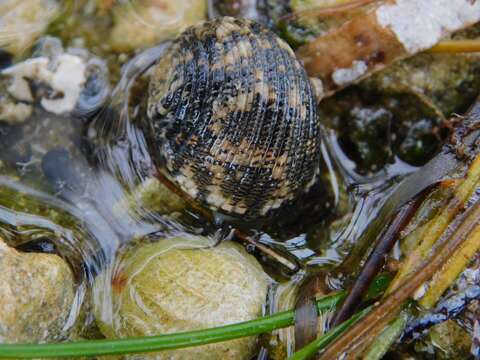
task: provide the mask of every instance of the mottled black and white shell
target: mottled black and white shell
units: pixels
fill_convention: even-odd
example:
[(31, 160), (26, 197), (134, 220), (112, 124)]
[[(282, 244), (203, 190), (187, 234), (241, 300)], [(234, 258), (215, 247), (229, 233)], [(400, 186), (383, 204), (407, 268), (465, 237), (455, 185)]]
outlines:
[(178, 37), (172, 46), (156, 65), (150, 84), (148, 105), (149, 125), (149, 142), (160, 170), (170, 178), (183, 192), (209, 208), (231, 215), (250, 218), (265, 215), (285, 202), (293, 199), (311, 185), (319, 167), (320, 147), (319, 124), (317, 118), (315, 97), (308, 77), (289, 46), (272, 32), (257, 23), (246, 20), (226, 17), (202, 23), (188, 29)]

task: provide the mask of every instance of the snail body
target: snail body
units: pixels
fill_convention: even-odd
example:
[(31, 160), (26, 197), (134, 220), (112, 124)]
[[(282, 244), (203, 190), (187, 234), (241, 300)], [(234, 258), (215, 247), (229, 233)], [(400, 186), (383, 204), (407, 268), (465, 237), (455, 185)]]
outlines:
[(167, 52), (156, 64), (149, 87), (147, 139), (158, 169), (194, 200), (211, 209), (231, 215), (251, 218), (265, 215), (271, 210), (278, 208), (288, 200), (292, 200), (312, 184), (318, 171), (320, 154), (320, 126), (317, 118), (315, 94), (308, 77), (289, 46), (271, 31), (249, 20), (224, 17), (199, 24), (188, 29), (178, 37)]

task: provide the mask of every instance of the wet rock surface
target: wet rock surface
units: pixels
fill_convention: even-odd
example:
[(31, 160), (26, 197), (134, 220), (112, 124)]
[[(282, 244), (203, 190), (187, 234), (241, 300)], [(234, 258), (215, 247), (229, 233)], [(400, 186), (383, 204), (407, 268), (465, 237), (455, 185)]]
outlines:
[(187, 204), (181, 197), (170, 190), (157, 179), (152, 177), (147, 179), (134, 190), (133, 193), (121, 201), (118, 205), (120, 207), (124, 207), (130, 210), (135, 210), (139, 206), (148, 211), (152, 211), (159, 214), (171, 214), (175, 212), (180, 212), (186, 208)]
[(0, 4), (0, 48), (5, 50), (15, 55), (20, 55), (30, 47), (34, 42), (46, 29), (49, 23), (55, 19), (59, 14), (61, 10), (59, 2), (52, 0), (3, 0)]
[(67, 337), (72, 325), (69, 318), (71, 306), (75, 295), (73, 274), (67, 264), (58, 256), (49, 254), (31, 253), (21, 253), (9, 247), (0, 238), (0, 341), (5, 343), (54, 341), (61, 340)]
[[(227, 242), (210, 249), (212, 242), (205, 238), (197, 237), (164, 239), (156, 243), (142, 245), (126, 252), (114, 266), (111, 279), (113, 312), (110, 318), (108, 313), (102, 312), (105, 299), (104, 287), (105, 274), (96, 281), (96, 293), (97, 321), (102, 332), (107, 338), (164, 334), (212, 327), (254, 319), (261, 315), (266, 296), (268, 280), (258, 262), (239, 245)], [(132, 356), (133, 359), (250, 359), (256, 348), (256, 338), (245, 338), (227, 342), (174, 351), (168, 351), (149, 356)]]

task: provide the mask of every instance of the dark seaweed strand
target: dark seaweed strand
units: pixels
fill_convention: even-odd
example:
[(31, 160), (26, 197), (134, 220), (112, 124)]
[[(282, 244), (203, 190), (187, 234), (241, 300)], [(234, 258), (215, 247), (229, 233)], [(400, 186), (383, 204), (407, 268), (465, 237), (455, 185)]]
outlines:
[(427, 189), (400, 209), (390, 224), (385, 227), (380, 236), (375, 247), (370, 254), (358, 277), (349, 292), (335, 316), (332, 326), (335, 326), (343, 322), (354, 314), (360, 303), (360, 301), (376, 275), (380, 272), (385, 263), (387, 254), (389, 253), (398, 239), (400, 233), (410, 221), (418, 208), (425, 198), (426, 194), (429, 193), (429, 189)]
[(474, 321), (473, 330), (472, 341), (472, 345), (471, 352), (475, 359), (480, 359), (480, 314), (477, 313), (476, 318)]
[[(317, 126), (315, 108), (307, 105), (314, 103), (313, 94), (308, 78), (292, 53), (271, 33), (257, 24), (243, 20), (235, 20), (226, 18), (189, 29), (178, 39), (171, 57), (183, 57), (175, 70), (182, 74), (172, 76), (167, 94), (161, 95), (162, 114), (158, 109), (152, 119), (155, 144), (163, 159), (170, 177), (200, 202), (214, 209), (220, 207), (227, 212), (246, 212), (245, 217), (253, 217), (266, 212), (273, 206), (296, 195), (311, 181), (319, 154), (319, 139), (309, 137), (319, 131), (309, 131)], [(221, 92), (216, 93), (218, 75), (225, 77)], [(282, 156), (283, 162), (275, 177), (272, 172)], [(240, 56), (239, 44), (245, 44), (247, 53)], [(213, 96), (207, 80), (213, 78)], [(218, 50), (218, 57), (214, 63), (209, 61)], [(284, 78), (277, 73), (283, 71), (287, 74)], [(253, 63), (247, 60), (248, 55), (254, 59)], [(226, 63), (227, 54), (232, 55)], [(216, 47), (213, 52), (208, 47)]]

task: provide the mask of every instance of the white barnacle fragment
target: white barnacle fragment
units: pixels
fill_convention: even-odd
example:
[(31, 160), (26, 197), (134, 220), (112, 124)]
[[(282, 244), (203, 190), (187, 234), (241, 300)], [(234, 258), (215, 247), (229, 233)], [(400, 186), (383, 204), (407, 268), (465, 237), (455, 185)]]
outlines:
[(393, 4), (386, 4), (379, 7), (376, 11), (378, 23), (383, 27), (391, 29), (395, 35), (409, 53), (413, 54), (429, 48), (433, 46), (443, 37), (450, 33), (463, 28), (480, 20), (480, 1), (476, 0), (398, 0)]
[(363, 75), (367, 72), (368, 68), (367, 64), (363, 61), (357, 60), (353, 62), (352, 67), (348, 68), (343, 68), (335, 70), (332, 75), (332, 79), (336, 85), (340, 86), (344, 86), (353, 82), (359, 79)]
[(51, 83), (50, 84), (53, 89), (64, 94), (63, 98), (50, 100), (46, 98), (42, 99), (41, 104), (47, 110), (54, 113), (62, 113), (70, 111), (74, 108), (77, 100), (81, 92), (86, 79), (85, 72), (86, 66), (83, 60), (79, 57), (67, 54), (64, 54), (59, 57), (57, 66), (52, 75)]
[(52, 91), (47, 94), (42, 95), (40, 102), (43, 108), (48, 111), (54, 113), (59, 114), (72, 111), (81, 92), (86, 79), (86, 64), (80, 57), (68, 54), (61, 54), (54, 62), (45, 57), (32, 58), (8, 68), (2, 71), (2, 75), (11, 77), (11, 82), (7, 90), (11, 96), (21, 101), (32, 102), (35, 100), (35, 94), (32, 93), (29, 82), (36, 81), (49, 87)]
[(34, 100), (27, 79), (34, 79), (44, 81), (49, 78), (49, 72), (47, 71), (48, 59), (43, 57), (30, 59), (8, 68), (2, 71), (2, 75), (12, 76), (12, 80), (10, 85), (8, 88), (8, 92), (14, 97), (19, 100), (32, 102)]

